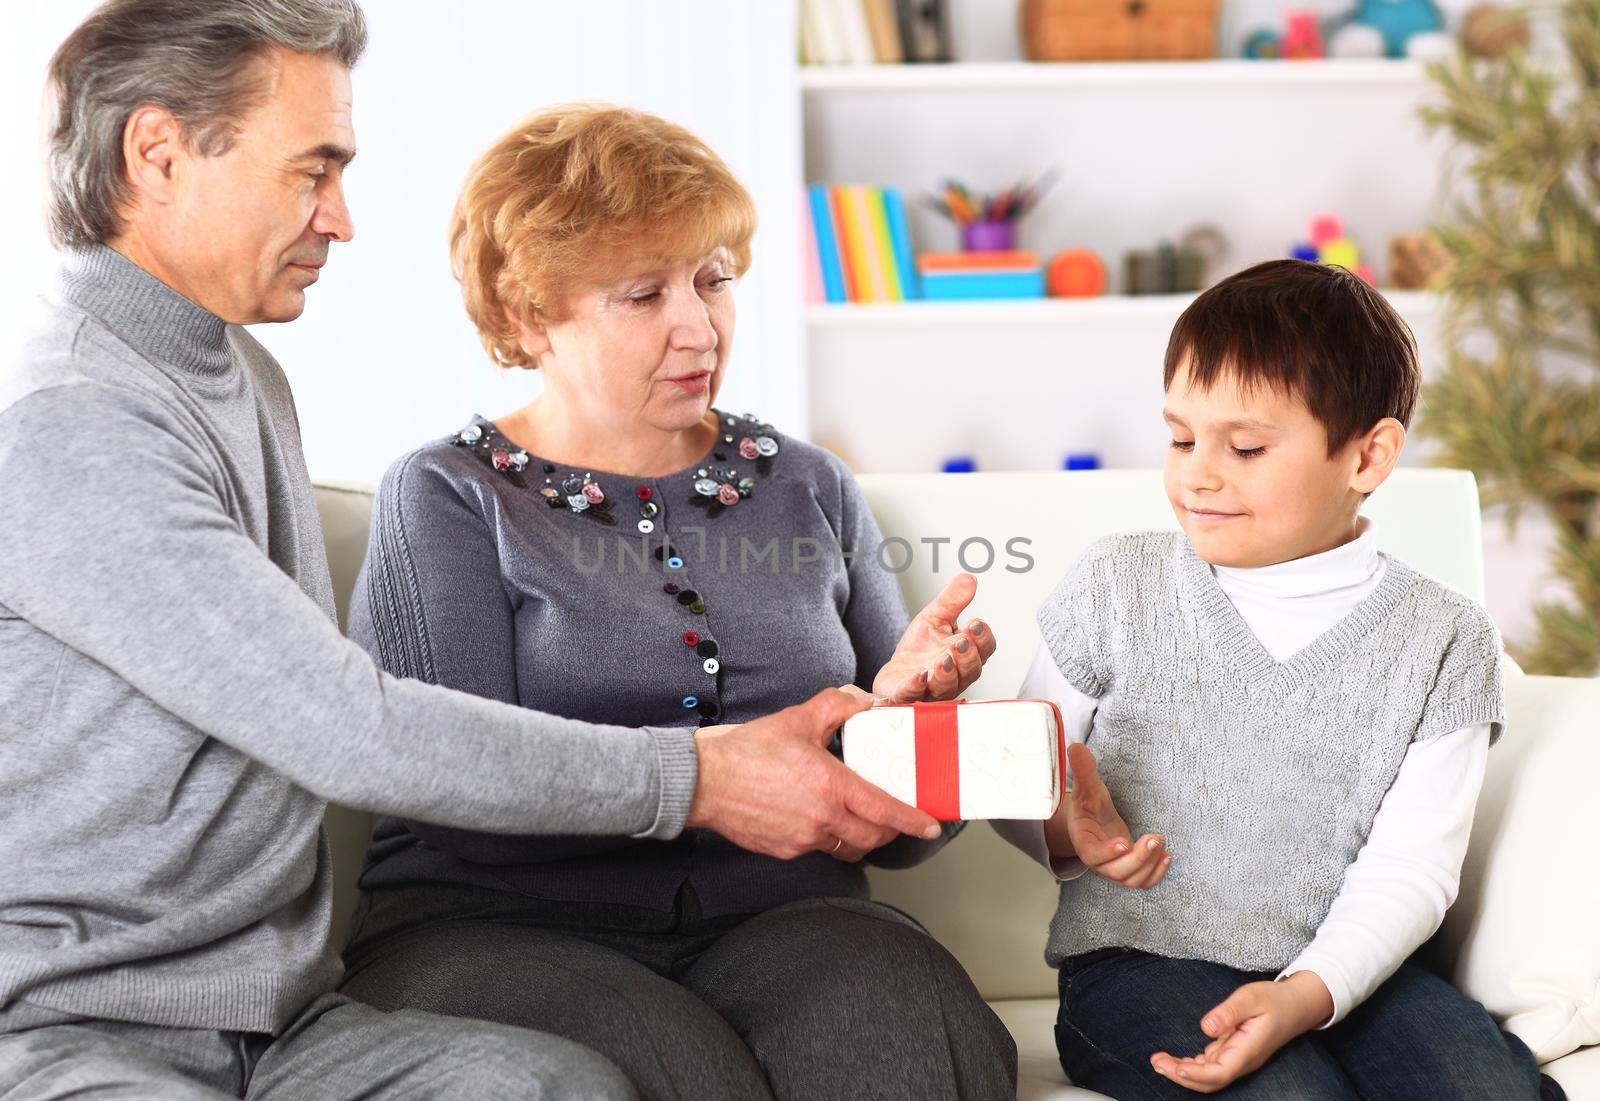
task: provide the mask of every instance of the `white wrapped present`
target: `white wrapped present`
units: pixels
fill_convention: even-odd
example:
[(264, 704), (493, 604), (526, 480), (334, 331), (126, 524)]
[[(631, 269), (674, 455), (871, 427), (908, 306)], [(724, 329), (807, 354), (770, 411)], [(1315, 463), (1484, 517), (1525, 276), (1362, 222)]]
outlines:
[(1061, 716), (1053, 702), (1034, 700), (923, 703), (875, 707), (850, 717), (843, 729), (843, 760), (853, 771), (900, 800), (917, 806), (941, 821), (985, 819), (1047, 819), (1055, 812), (1062, 794), (1065, 750)]

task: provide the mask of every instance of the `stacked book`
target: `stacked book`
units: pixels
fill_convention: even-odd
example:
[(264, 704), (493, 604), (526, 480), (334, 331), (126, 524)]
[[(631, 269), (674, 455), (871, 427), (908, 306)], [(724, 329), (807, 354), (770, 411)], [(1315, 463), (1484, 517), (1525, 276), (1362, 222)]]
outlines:
[(900, 302), (920, 297), (904, 201), (897, 189), (854, 185), (830, 186), (816, 183), (807, 190), (808, 209), (812, 228), (807, 256), (809, 299), (834, 303)]
[(1045, 288), (1044, 274), (1037, 253), (1022, 251), (970, 251), (955, 253), (926, 253), (919, 257), (918, 266), (923, 297), (930, 300), (1009, 298), (1039, 298), (1044, 296)]
[(803, 64), (856, 64), (949, 61), (950, 53), (947, 13), (944, 0), (801, 0), (800, 55)]

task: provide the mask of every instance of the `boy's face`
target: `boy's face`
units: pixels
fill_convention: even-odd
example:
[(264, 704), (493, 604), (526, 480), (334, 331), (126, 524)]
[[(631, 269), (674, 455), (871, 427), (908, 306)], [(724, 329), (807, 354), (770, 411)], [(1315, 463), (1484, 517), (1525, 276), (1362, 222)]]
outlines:
[(1365, 493), (1382, 481), (1398, 456), (1398, 447), (1375, 463), (1369, 449), (1379, 429), (1403, 442), (1404, 428), (1390, 419), (1329, 457), (1325, 430), (1301, 401), (1264, 386), (1245, 392), (1226, 375), (1207, 391), (1189, 387), (1187, 365), (1182, 365), (1166, 394), (1165, 417), (1173, 438), (1164, 467), (1165, 489), (1178, 520), (1200, 558), (1213, 565), (1250, 568), (1282, 562), (1329, 550), (1351, 540), (1356, 535), (1356, 513)]

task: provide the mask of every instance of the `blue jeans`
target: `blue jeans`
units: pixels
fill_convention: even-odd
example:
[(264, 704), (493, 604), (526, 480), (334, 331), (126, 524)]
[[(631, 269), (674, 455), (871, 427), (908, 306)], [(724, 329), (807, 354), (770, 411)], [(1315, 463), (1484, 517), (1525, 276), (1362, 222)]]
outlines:
[[(1217, 1094), (1233, 1099), (1361, 1101), (1459, 1099), (1509, 1100), (1541, 1098), (1541, 1076), (1528, 1048), (1514, 1037), (1501, 1032), (1484, 1008), (1415, 963), (1407, 962), (1367, 1000), (1333, 1028), (1303, 1034), (1279, 1050), (1263, 1067)], [(1199, 1095), (1154, 1072), (1149, 1056), (1163, 1050), (1180, 1057), (1197, 1054), (1209, 1040), (1199, 1029), (1200, 1017), (1242, 985), (1275, 977), (1195, 960), (1170, 959), (1130, 949), (1108, 948), (1067, 959), (1059, 971), (1060, 1007), (1055, 1035), (1062, 1066), (1074, 1084), (1126, 1101), (1169, 1099), (1195, 1100)], [(1544, 1098), (1562, 1098), (1560, 1088), (1546, 1078)]]

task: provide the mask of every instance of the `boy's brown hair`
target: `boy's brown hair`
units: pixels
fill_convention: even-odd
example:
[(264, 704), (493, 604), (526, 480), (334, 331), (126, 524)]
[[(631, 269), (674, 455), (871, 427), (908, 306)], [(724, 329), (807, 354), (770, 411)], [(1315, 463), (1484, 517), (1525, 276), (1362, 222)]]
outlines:
[(1421, 382), (1418, 356), (1413, 333), (1383, 295), (1344, 268), (1297, 260), (1273, 260), (1240, 271), (1203, 292), (1181, 315), (1171, 334), (1164, 361), (1164, 386), (1169, 389), (1180, 366), (1187, 365), (1189, 385), (1207, 389), (1226, 376), (1247, 390), (1264, 385), (1301, 400), (1324, 428), (1330, 456), (1388, 416), (1409, 427)]

